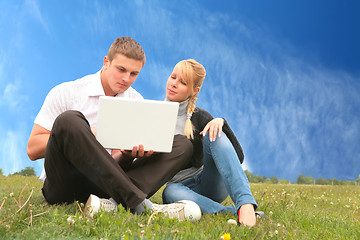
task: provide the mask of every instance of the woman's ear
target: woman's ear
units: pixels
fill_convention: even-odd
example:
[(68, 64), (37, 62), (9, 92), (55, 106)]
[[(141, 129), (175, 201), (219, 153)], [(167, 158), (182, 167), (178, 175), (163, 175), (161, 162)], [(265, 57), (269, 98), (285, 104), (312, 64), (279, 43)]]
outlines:
[(195, 87), (194, 91), (194, 95), (198, 93), (199, 93), (200, 89), (200, 87)]

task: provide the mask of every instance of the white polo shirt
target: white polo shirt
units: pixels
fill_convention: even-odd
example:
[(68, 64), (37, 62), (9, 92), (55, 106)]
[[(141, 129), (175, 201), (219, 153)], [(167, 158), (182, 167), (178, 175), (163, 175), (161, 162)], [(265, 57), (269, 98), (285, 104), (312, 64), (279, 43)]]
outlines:
[[(39, 113), (35, 119), (35, 123), (50, 131), (56, 118), (62, 113), (68, 110), (76, 110), (81, 112), (89, 122), (90, 126), (95, 126), (97, 120), (98, 104), (100, 96), (105, 96), (101, 81), (100, 75), (101, 71), (98, 72), (73, 81), (65, 82), (54, 87), (48, 94)], [(131, 87), (124, 92), (115, 96), (116, 97), (138, 99), (143, 99), (140, 93)]]
[[(100, 96), (105, 96), (100, 77), (101, 70), (98, 72), (73, 81), (65, 82), (54, 87), (48, 94), (34, 122), (44, 128), (50, 131), (56, 118), (62, 113), (68, 110), (76, 110), (81, 112), (89, 122), (90, 126), (96, 126), (98, 108), (98, 104)], [(143, 99), (140, 93), (131, 87), (124, 92), (125, 93), (118, 94), (114, 97), (137, 99)], [(39, 179), (44, 182), (46, 177), (44, 168)]]

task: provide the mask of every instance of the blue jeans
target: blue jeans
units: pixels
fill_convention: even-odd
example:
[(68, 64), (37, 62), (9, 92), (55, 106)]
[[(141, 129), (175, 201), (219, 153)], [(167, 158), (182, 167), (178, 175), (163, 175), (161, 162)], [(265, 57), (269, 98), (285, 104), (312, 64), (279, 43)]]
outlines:
[[(191, 200), (195, 202), (200, 206), (202, 213), (210, 213), (229, 212), (236, 215), (239, 208), (244, 204), (251, 203), (256, 208), (257, 204), (251, 192), (248, 180), (243, 170), (234, 148), (227, 136), (224, 132), (221, 137), (217, 137), (216, 141), (210, 142), (208, 134), (203, 137), (203, 157), (204, 167), (202, 172), (183, 183), (168, 183), (163, 192), (163, 203), (170, 203), (182, 200)], [(220, 204), (226, 199), (229, 194), (235, 205), (226, 207)]]

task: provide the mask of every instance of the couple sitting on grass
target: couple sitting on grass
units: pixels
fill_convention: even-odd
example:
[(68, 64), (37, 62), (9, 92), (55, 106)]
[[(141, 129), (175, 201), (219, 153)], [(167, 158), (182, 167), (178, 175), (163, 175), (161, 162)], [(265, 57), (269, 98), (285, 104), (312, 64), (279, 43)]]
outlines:
[[(45, 158), (44, 171), (40, 179), (44, 181), (42, 191), (45, 199), (49, 204), (70, 203), (76, 200), (86, 202), (85, 211), (91, 218), (98, 210), (113, 211), (120, 204), (134, 213), (141, 214), (147, 210), (161, 212), (166, 216), (183, 220), (189, 215), (194, 217), (198, 214), (230, 212), (238, 216), (239, 225), (253, 226), (256, 222), (256, 203), (251, 193), (247, 178), (241, 166), (244, 156), (240, 145), (226, 121), (220, 118), (215, 119), (207, 112), (195, 106), (196, 100), (206, 74), (204, 67), (193, 59), (178, 62), (168, 79), (166, 87), (166, 101), (180, 102), (172, 151), (168, 153), (153, 154), (153, 151), (145, 151), (142, 145), (134, 146), (132, 151), (104, 149), (95, 137), (99, 96), (109, 96), (126, 98), (143, 99), (141, 95), (131, 87), (145, 63), (145, 55), (141, 46), (134, 40), (128, 37), (122, 37), (115, 40), (104, 59), (102, 69), (98, 72), (74, 81), (63, 83), (53, 88), (48, 94), (40, 111), (37, 116), (28, 142), (27, 153), (31, 160)], [(163, 199), (164, 204), (155, 204), (148, 199), (164, 185)], [(224, 206), (220, 204), (229, 194), (235, 206)], [(134, 158), (141, 159), (142, 164), (134, 164)]]

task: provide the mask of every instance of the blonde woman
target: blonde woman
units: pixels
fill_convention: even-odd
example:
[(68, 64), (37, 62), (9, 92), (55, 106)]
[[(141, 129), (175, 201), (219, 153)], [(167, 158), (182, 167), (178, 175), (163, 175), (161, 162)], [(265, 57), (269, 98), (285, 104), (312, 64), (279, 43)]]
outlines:
[[(250, 187), (246, 176), (241, 166), (244, 157), (242, 149), (240, 145), (225, 119), (219, 118), (214, 119), (209, 113), (195, 106), (203, 81), (206, 75), (205, 68), (199, 63), (192, 59), (180, 61), (176, 66), (168, 79), (166, 87), (166, 101), (180, 102), (176, 130), (175, 134), (181, 134), (190, 139), (193, 145), (193, 154), (189, 165), (175, 176), (167, 185), (163, 192), (163, 203), (172, 203), (184, 199), (194, 201), (199, 205), (203, 213), (209, 213), (230, 212), (238, 216), (238, 223), (248, 226), (253, 226), (256, 222), (256, 216), (255, 211), (257, 204), (251, 193)], [(226, 207), (220, 204), (229, 194), (235, 205)]]

